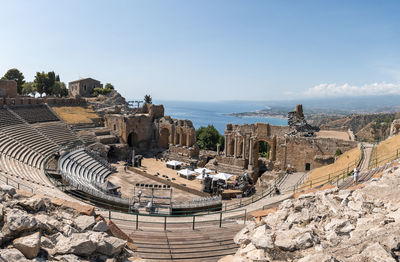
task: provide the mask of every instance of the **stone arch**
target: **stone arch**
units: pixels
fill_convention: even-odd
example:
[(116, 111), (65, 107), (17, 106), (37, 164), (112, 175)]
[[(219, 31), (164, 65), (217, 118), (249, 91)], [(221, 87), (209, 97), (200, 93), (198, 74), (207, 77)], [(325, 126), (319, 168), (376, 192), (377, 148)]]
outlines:
[(138, 140), (138, 136), (135, 132), (131, 132), (128, 136), (127, 142), (128, 142), (129, 147), (138, 147), (139, 145)]
[(169, 148), (169, 141), (170, 133), (169, 129), (165, 128), (162, 128), (160, 131), (159, 143), (160, 147), (160, 148), (167, 149)]
[(254, 165), (252, 166), (258, 166), (258, 161), (260, 157), (260, 143), (264, 143), (268, 144), (269, 148), (268, 147), (269, 151), (268, 157), (267, 159), (271, 161), (275, 161), (276, 159), (276, 138), (272, 139), (258, 138), (257, 140), (256, 138), (252, 145), (253, 159), (248, 160)]

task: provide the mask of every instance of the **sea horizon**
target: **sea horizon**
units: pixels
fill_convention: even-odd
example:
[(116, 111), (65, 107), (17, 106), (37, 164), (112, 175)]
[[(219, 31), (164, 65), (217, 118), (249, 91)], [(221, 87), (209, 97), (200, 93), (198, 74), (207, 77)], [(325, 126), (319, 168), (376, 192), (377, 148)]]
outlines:
[(237, 102), (237, 101), (202, 102), (161, 100), (156, 100), (152, 103), (164, 105), (165, 115), (169, 115), (173, 118), (191, 120), (195, 129), (197, 129), (203, 126), (213, 125), (217, 129), (219, 133), (223, 135), (228, 123), (241, 125), (245, 124), (264, 123), (268, 123), (272, 125), (285, 126), (287, 125), (287, 118), (271, 117), (255, 117), (251, 116), (241, 117), (234, 116), (228, 114), (246, 112), (251, 112), (268, 108), (268, 104), (264, 102), (255, 103), (251, 101), (246, 102), (244, 101)]

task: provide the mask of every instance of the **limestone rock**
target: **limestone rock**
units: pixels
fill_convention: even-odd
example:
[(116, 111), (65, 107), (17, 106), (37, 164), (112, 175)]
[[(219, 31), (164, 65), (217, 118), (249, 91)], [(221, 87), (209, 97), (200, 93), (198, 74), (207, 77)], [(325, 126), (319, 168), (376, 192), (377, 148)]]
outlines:
[(274, 247), (273, 243), (272, 234), (267, 234), (266, 229), (266, 225), (262, 225), (262, 226), (257, 227), (252, 233), (249, 238), (252, 243), (258, 248), (263, 248), (263, 249), (267, 248), (271, 249)]
[(20, 251), (26, 258), (31, 259), (37, 256), (39, 252), (40, 248), (40, 234), (41, 233), (37, 232), (36, 233), (23, 237), (18, 238), (13, 241), (13, 243), (14, 247)]
[(94, 231), (101, 232), (105, 232), (109, 230), (110, 229), (106, 222), (104, 220), (100, 220), (102, 221), (98, 221), (93, 227), (92, 230)]
[(321, 253), (318, 253), (314, 254), (308, 255), (304, 257), (297, 261), (300, 262), (339, 262), (339, 261), (330, 255)]
[(385, 261), (386, 262), (393, 262), (397, 261), (378, 243), (376, 243), (369, 246), (364, 250), (362, 251), (361, 256), (364, 258), (368, 258), (368, 261), (375, 262)]
[(79, 262), (83, 261), (77, 256), (72, 254), (66, 254), (68, 255), (63, 255), (55, 256), (55, 258), (57, 261), (64, 262)]
[(12, 249), (1, 249), (0, 252), (0, 261), (15, 262), (13, 261), (23, 262), (28, 261), (22, 253), (18, 250), (14, 248), (10, 248)]
[(257, 248), (251, 243), (249, 244), (244, 248), (238, 250), (236, 254), (240, 256), (246, 256), (247, 254), (248, 253), (252, 251), (257, 250)]
[(79, 230), (83, 231), (92, 227), (96, 222), (94, 216), (90, 216), (82, 215), (83, 216), (79, 216), (73, 220), (76, 226)]
[[(217, 261), (220, 262), (243, 262), (243, 259), (240, 257), (229, 255), (227, 256), (226, 256), (222, 258), (219, 260)], [(134, 261), (136, 261), (135, 259)]]
[(18, 205), (22, 206), (25, 209), (29, 211), (36, 211), (45, 210), (46, 207), (45, 202), (43, 199), (39, 198), (28, 198), (30, 199), (25, 199), (18, 202)]
[(295, 242), (296, 232), (288, 230), (284, 230), (286, 231), (277, 231), (276, 234), (275, 242), (274, 244), (279, 248), (285, 251), (294, 251), (296, 246), (296, 240)]
[(0, 192), (3, 192), (9, 194), (10, 196), (14, 196), (16, 193), (16, 189), (13, 187), (9, 185), (0, 185)]
[(55, 218), (51, 216), (49, 216), (45, 214), (37, 214), (36, 213), (35, 218), (38, 223), (38, 227), (46, 232), (51, 233), (62, 232), (63, 230), (63, 223)]
[(127, 241), (115, 237), (109, 236), (105, 236), (101, 242), (99, 243), (96, 251), (105, 255), (110, 256), (114, 255), (120, 252), (121, 252), (122, 248), (126, 246)]
[(237, 233), (234, 237), (234, 242), (239, 245), (245, 242), (246, 240), (247, 242), (249, 241), (248, 238), (249, 229), (246, 227), (245, 227)]
[(19, 232), (26, 230), (31, 230), (35, 228), (37, 226), (37, 222), (35, 218), (31, 215), (24, 211), (17, 209), (11, 209), (7, 214), (7, 216), (6, 220), (8, 228), (12, 231)]
[(97, 247), (96, 243), (94, 243), (90, 237), (90, 233), (74, 233), (69, 237), (60, 236), (57, 238), (57, 242), (55, 246), (55, 254), (72, 254), (82, 256), (86, 256), (90, 255), (94, 253)]

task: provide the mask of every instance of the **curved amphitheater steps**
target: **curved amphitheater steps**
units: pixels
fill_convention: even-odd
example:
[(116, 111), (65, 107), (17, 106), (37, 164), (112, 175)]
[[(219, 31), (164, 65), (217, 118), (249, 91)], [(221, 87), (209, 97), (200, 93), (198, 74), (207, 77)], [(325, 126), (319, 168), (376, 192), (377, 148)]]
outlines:
[(163, 231), (159, 232), (153, 231), (135, 231), (130, 234), (138, 248), (137, 251), (140, 257), (147, 260), (152, 261), (217, 261), (224, 256), (234, 254), (238, 247), (233, 241), (234, 235), (244, 226), (237, 224), (234, 226), (220, 228), (216, 225), (212, 230), (208, 229), (204, 229), (191, 231)]

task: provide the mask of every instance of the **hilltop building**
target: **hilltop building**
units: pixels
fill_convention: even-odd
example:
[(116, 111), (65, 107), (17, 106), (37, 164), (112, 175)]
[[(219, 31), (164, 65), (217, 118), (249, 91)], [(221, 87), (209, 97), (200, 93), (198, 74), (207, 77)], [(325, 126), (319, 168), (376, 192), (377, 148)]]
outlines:
[(17, 97), (17, 83), (13, 80), (0, 80), (0, 97), (3, 98), (13, 98)]
[(75, 81), (69, 82), (69, 96), (72, 97), (80, 97), (78, 96), (85, 97), (91, 97), (93, 92), (94, 88), (102, 88), (103, 86), (99, 81), (92, 78), (87, 78), (83, 79), (80, 79)]

